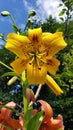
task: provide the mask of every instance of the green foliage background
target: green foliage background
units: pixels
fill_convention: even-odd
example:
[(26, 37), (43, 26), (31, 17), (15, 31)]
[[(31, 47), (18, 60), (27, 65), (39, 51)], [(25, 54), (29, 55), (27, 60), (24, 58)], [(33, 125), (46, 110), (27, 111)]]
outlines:
[[(60, 60), (61, 64), (58, 70), (56, 75), (52, 77), (55, 79), (55, 80), (63, 90), (64, 92), (64, 94), (58, 97), (57, 97), (44, 86), (42, 89), (42, 91), (40, 95), (40, 97), (46, 100), (47, 100), (48, 103), (50, 103), (53, 109), (55, 114), (54, 116), (57, 116), (59, 113), (63, 115), (64, 118), (65, 130), (73, 130), (73, 109), (72, 111), (73, 107), (73, 28), (72, 24), (73, 26), (73, 21), (71, 20), (68, 25), (67, 29), (66, 34), (64, 34), (65, 28), (66, 30), (65, 26), (66, 28), (66, 23), (64, 22), (60, 24), (55, 21), (57, 20), (51, 19), (47, 19), (45, 23), (42, 26), (43, 31), (45, 31), (45, 30), (50, 32), (54, 32), (58, 30), (61, 31), (63, 31), (64, 37), (65, 35), (65, 40), (68, 44), (66, 48), (58, 53), (56, 56), (59, 60)], [(53, 17), (48, 17), (51, 18)], [(46, 88), (46, 93), (45, 91)]]

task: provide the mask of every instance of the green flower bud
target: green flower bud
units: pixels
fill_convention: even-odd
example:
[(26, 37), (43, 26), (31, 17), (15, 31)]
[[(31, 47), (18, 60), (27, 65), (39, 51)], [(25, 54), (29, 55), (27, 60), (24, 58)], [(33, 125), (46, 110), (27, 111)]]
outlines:
[(33, 24), (33, 20), (30, 18), (28, 18), (28, 23)]
[(18, 78), (19, 77), (15, 76), (13, 77), (8, 81), (7, 85), (9, 86), (13, 84), (14, 82), (15, 84), (15, 82)]
[(4, 40), (4, 34), (0, 34), (0, 39), (3, 40)]
[(2, 34), (0, 34), (0, 38), (1, 38), (5, 35)]
[(10, 12), (6, 11), (2, 11), (1, 14), (3, 16), (9, 16), (10, 14)]
[(29, 14), (29, 18), (31, 16), (35, 16), (36, 15), (36, 11), (34, 10), (30, 10)]

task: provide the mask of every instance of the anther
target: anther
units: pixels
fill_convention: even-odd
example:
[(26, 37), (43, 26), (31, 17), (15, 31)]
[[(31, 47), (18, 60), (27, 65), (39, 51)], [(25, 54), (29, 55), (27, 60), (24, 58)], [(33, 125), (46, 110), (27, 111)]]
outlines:
[(31, 63), (28, 64), (31, 65)]
[(41, 103), (39, 102), (34, 102), (33, 105), (33, 109), (35, 109), (40, 110), (41, 108)]
[(40, 70), (41, 70), (41, 67), (37, 68)]

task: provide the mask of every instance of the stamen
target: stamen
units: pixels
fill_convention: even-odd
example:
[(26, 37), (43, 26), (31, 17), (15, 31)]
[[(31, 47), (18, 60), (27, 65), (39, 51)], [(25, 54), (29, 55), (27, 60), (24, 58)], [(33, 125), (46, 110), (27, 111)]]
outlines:
[(37, 56), (37, 61), (38, 69), (41, 70), (41, 69), (38, 57)]
[(42, 56), (41, 59), (38, 55), (37, 58), (43, 63), (47, 64), (47, 62), (46, 61), (42, 59)]
[(31, 65), (33, 63), (34, 59), (34, 56), (29, 63)]

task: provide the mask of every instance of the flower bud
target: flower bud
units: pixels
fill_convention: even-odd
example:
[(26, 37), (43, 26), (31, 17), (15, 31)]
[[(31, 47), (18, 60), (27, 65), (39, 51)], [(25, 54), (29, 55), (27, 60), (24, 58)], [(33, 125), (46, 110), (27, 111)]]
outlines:
[(3, 34), (0, 34), (0, 39), (1, 39), (5, 36)]
[(29, 14), (29, 18), (31, 16), (35, 16), (36, 15), (36, 11), (34, 10), (30, 10)]
[(2, 11), (1, 14), (3, 16), (9, 16), (10, 14), (10, 12), (6, 11)]
[(13, 77), (8, 81), (7, 85), (9, 86), (13, 84), (14, 82), (15, 84), (15, 82), (18, 78), (19, 77), (15, 76)]
[(3, 37), (3, 34), (0, 34), (0, 37)]
[(33, 24), (33, 22), (31, 18), (28, 18), (28, 23)]

